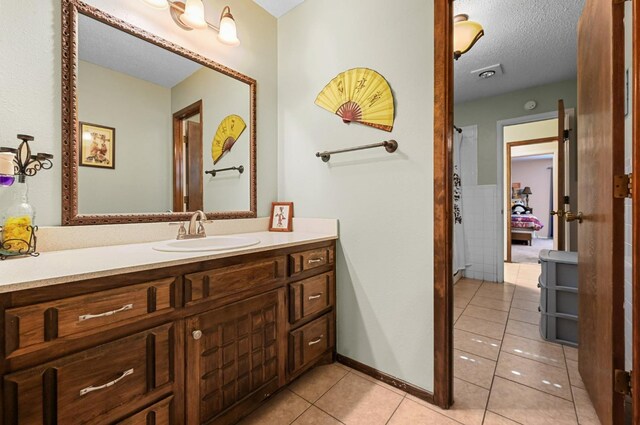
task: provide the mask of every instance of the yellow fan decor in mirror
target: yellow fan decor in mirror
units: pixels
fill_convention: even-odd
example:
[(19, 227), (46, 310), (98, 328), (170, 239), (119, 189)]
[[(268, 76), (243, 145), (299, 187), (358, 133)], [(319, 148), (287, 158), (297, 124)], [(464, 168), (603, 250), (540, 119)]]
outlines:
[(219, 161), (226, 152), (230, 151), (235, 143), (246, 128), (246, 124), (240, 116), (236, 115), (230, 115), (222, 120), (212, 141), (212, 157), (214, 165)]
[(387, 131), (392, 131), (394, 120), (394, 101), (391, 89), (384, 77), (374, 70), (363, 68), (354, 68), (339, 74), (320, 92), (315, 101), (317, 105), (341, 117), (345, 123), (356, 122)]

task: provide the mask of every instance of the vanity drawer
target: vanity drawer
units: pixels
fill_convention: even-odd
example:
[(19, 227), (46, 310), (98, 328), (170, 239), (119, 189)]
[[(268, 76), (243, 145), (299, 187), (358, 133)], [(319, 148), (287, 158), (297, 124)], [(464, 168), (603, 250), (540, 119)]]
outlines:
[(169, 425), (175, 423), (172, 419), (173, 401), (173, 395), (166, 398), (139, 412), (117, 423), (120, 425), (147, 425), (151, 424), (158, 425)]
[(103, 331), (107, 327), (113, 327), (124, 321), (137, 319), (141, 320), (154, 313), (168, 312), (175, 308), (175, 300), (176, 282), (174, 277), (160, 280), (48, 302), (5, 310), (6, 353), (9, 358), (10, 354), (19, 355), (19, 350), (60, 339), (71, 337), (79, 333)]
[(5, 413), (7, 424), (57, 423), (61, 424), (97, 422), (102, 423), (109, 422), (109, 418), (125, 416), (130, 405), (132, 411), (143, 397), (172, 383), (174, 372), (173, 360), (175, 352), (174, 324), (169, 324), (119, 340), (30, 369), (5, 376), (4, 381)]
[(187, 306), (205, 300), (213, 300), (248, 291), (253, 291), (257, 293), (263, 288), (273, 284), (280, 280), (284, 281), (285, 275), (285, 256), (262, 260), (190, 274), (185, 276), (185, 301)]
[(308, 318), (330, 307), (333, 303), (335, 291), (335, 284), (334, 273), (330, 272), (294, 283), (291, 283), (289, 287), (290, 303), (290, 323), (295, 323), (303, 319)]
[(327, 247), (318, 249), (311, 250), (290, 254), (290, 275), (293, 276), (315, 268), (326, 266), (334, 263), (334, 247)]
[(333, 316), (329, 313), (289, 333), (289, 371), (293, 373), (305, 367), (317, 359), (326, 352), (329, 348), (334, 346), (333, 321)]

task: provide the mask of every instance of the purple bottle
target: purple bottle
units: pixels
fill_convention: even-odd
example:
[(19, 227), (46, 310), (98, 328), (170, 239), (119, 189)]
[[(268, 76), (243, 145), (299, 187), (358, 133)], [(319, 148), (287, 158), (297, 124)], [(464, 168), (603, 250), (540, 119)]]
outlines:
[(5, 187), (10, 186), (14, 183), (15, 179), (14, 170), (15, 170), (14, 165), (15, 154), (8, 152), (0, 152), (0, 187)]

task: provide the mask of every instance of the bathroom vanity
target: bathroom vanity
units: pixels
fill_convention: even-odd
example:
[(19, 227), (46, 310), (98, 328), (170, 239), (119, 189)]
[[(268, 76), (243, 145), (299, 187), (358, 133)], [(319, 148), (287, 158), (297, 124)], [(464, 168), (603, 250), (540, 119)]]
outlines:
[[(311, 367), (321, 362), (331, 362), (335, 357), (335, 239), (263, 233), (265, 238), (288, 238), (289, 243), (263, 243), (257, 246), (212, 256), (159, 253), (152, 251), (149, 244), (91, 248), (89, 256), (104, 255), (106, 264), (115, 252), (135, 258), (135, 250), (143, 250), (140, 255), (164, 258), (162, 263), (145, 262), (144, 270), (122, 273), (106, 269), (84, 279), (81, 275), (0, 286), (2, 309), (2, 399), (4, 424), (122, 423), (127, 424), (232, 424), (252, 411), (264, 400)], [(24, 266), (37, 267), (48, 261), (60, 262), (66, 254), (70, 262), (86, 249), (43, 254), (40, 258), (26, 259)], [(17, 268), (18, 261), (6, 265)]]

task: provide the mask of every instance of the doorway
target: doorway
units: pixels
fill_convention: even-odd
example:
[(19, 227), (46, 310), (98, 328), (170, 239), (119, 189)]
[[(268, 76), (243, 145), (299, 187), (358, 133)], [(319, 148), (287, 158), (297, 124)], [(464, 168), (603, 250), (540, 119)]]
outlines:
[[(577, 60), (584, 74), (578, 76), (580, 96), (582, 108), (577, 108), (579, 143), (580, 157), (585, 159), (578, 177), (598, 171), (599, 177), (588, 179), (578, 183), (587, 194), (596, 196), (574, 205), (570, 199), (571, 209), (561, 211), (573, 227), (577, 224), (580, 247), (599, 246), (600, 261), (588, 256), (580, 267), (591, 266), (589, 276), (599, 276), (596, 280), (585, 281), (586, 288), (581, 292), (581, 306), (589, 305), (588, 309), (581, 307), (581, 313), (587, 320), (588, 326), (581, 328), (581, 336), (591, 343), (600, 344), (587, 350), (580, 349), (581, 364), (580, 373), (584, 378), (585, 391), (578, 393), (593, 401), (594, 409), (604, 424), (620, 423), (620, 395), (614, 395), (612, 379), (614, 371), (612, 365), (619, 365), (619, 347), (623, 340), (619, 331), (595, 335), (588, 330), (595, 320), (602, 319), (597, 328), (610, 325), (620, 327), (621, 309), (621, 291), (607, 289), (606, 282), (622, 282), (621, 245), (615, 247), (610, 243), (624, 240), (618, 230), (624, 220), (592, 220), (598, 217), (620, 217), (620, 201), (599, 203), (600, 187), (605, 198), (612, 195), (614, 171), (619, 172), (623, 164), (616, 162), (612, 168), (610, 160), (620, 158), (620, 151), (610, 150), (610, 146), (621, 146), (621, 130), (624, 126), (621, 111), (622, 77), (621, 56), (613, 53), (623, 43), (621, 37), (623, 4), (585, 0), (585, 11), (581, 16), (578, 47), (585, 53)], [(453, 326), (455, 314), (452, 266), (453, 238), (453, 201), (449, 199), (453, 194), (453, 134), (454, 118), (452, 41), (454, 12), (452, 1), (444, 0), (435, 2), (435, 78), (434, 165), (435, 207), (434, 216), (437, 223), (434, 234), (435, 259), (435, 366), (434, 401), (443, 408), (451, 407), (454, 396), (454, 347)], [(634, 266), (634, 295), (632, 299), (637, 300), (637, 273)], [(634, 73), (634, 93), (638, 93), (638, 77)], [(632, 315), (636, 324), (638, 315), (635, 307)], [(638, 112), (634, 109), (634, 128), (637, 121)], [(638, 353), (634, 349), (634, 357), (637, 365)], [(589, 144), (597, 138), (601, 144)], [(598, 114), (588, 108), (598, 107)], [(637, 416), (638, 402), (633, 404)], [(633, 222), (638, 223), (635, 210)], [(599, 364), (592, 361), (598, 358), (602, 359)], [(598, 58), (598, 64), (588, 58)], [(573, 400), (580, 399), (573, 393)], [(591, 31), (597, 27), (602, 31)], [(636, 65), (638, 55), (635, 48)], [(634, 23), (637, 15), (634, 9)]]
[(203, 210), (203, 131), (202, 99), (173, 114), (173, 144), (174, 148), (173, 173), (173, 212), (190, 212)]
[(503, 195), (506, 201), (504, 219), (506, 227), (506, 262), (514, 263), (537, 264), (540, 251), (558, 249), (558, 245), (557, 216), (552, 213), (558, 209), (556, 194), (558, 190), (558, 156), (556, 138), (508, 142), (506, 148), (506, 190)]

